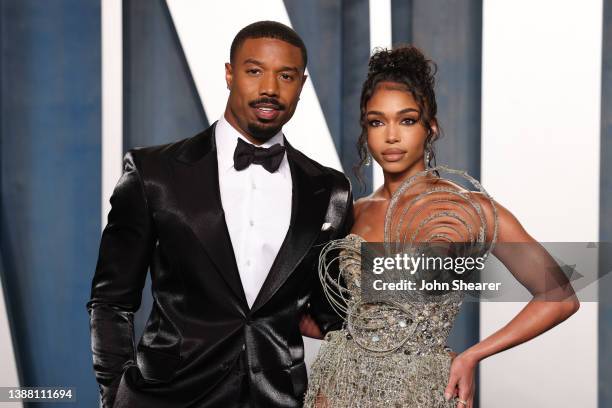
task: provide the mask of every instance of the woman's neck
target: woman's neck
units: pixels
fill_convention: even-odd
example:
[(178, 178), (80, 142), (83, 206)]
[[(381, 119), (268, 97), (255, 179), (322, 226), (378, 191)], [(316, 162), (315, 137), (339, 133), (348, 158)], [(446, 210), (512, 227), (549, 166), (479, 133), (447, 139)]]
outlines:
[(381, 195), (386, 199), (390, 199), (391, 197), (404, 181), (416, 174), (425, 170), (424, 162), (420, 161), (419, 162), (407, 169), (403, 172), (399, 173), (390, 173), (384, 172), (384, 183), (380, 191)]

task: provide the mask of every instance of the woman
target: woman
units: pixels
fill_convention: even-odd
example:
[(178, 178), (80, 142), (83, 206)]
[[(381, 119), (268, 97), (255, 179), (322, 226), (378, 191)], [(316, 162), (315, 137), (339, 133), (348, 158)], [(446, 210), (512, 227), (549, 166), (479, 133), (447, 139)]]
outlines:
[[(345, 239), (330, 243), (323, 253), (320, 268), (322, 282), (329, 292), (337, 291), (329, 300), (346, 315), (345, 328), (328, 334), (312, 367), (305, 407), (395, 407), (424, 408), (449, 407), (473, 408), (475, 368), (481, 360), (533, 338), (560, 323), (578, 310), (579, 304), (570, 285), (562, 284), (552, 289), (534, 276), (551, 273), (552, 258), (524, 229), (512, 214), (483, 191), (473, 193), (454, 183), (445, 181), (428, 166), (434, 159), (433, 145), (440, 133), (436, 115), (434, 84), (435, 65), (415, 47), (407, 46), (391, 50), (380, 50), (370, 58), (368, 76), (363, 86), (361, 101), (361, 135), (358, 144), (363, 165), (372, 159), (379, 163), (384, 172), (384, 184), (372, 194), (355, 202), (355, 222), (351, 232)], [(413, 244), (426, 237), (442, 237), (441, 241), (459, 242), (466, 238), (453, 223), (470, 232), (481, 231), (477, 241), (486, 246), (534, 296), (524, 309), (508, 324), (490, 336), (457, 355), (444, 346), (463, 295), (452, 292), (418, 303), (413, 300), (373, 303), (369, 304), (360, 298), (360, 251), (362, 242), (390, 242), (409, 235)], [(343, 287), (330, 283), (328, 254), (334, 249), (341, 249), (339, 270)], [(418, 206), (415, 196), (427, 200), (438, 182), (445, 197)], [(406, 220), (411, 210), (410, 205), (417, 207), (412, 223), (399, 220), (393, 215), (400, 213)], [(434, 219), (445, 232), (437, 233), (424, 225)], [(461, 221), (456, 213), (440, 209), (453, 205), (465, 212)], [(524, 243), (522, 257), (517, 257), (516, 248), (504, 243)], [(466, 199), (470, 204), (455, 206), (460, 199)], [(555, 301), (550, 301), (550, 292), (555, 292)], [(431, 215), (434, 210), (445, 216)], [(470, 218), (466, 213), (471, 211), (476, 215)], [(393, 222), (399, 234), (394, 235)], [(368, 326), (367, 322), (383, 323)], [(555, 275), (557, 283), (564, 280)]]

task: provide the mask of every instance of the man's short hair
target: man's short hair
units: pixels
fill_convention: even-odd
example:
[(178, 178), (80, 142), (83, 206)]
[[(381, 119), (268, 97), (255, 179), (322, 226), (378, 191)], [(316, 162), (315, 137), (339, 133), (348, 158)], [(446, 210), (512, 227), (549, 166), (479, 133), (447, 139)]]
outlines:
[(283, 41), (300, 48), (303, 60), (305, 70), (307, 63), (307, 51), (303, 41), (297, 33), (291, 28), (281, 23), (274, 21), (258, 21), (247, 26), (240, 30), (235, 37), (231, 45), (230, 52), (230, 62), (234, 63), (235, 54), (247, 39), (269, 38)]

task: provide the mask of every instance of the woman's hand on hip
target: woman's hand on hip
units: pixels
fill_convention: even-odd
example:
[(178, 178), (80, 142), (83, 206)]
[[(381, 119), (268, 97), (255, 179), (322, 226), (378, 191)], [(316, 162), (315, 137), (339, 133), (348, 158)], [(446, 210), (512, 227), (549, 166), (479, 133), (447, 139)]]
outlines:
[[(451, 352), (452, 360), (450, 370), (448, 383), (444, 393), (447, 400), (458, 396), (456, 408), (473, 408), (473, 403), (475, 387), (475, 372), (477, 361), (463, 353), (458, 355)], [(465, 404), (461, 402), (459, 401), (465, 401)]]

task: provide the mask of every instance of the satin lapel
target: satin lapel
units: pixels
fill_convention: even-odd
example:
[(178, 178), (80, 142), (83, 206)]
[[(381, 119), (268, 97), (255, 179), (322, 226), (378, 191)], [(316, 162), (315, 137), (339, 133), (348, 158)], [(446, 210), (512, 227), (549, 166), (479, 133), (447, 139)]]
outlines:
[(289, 277), (302, 259), (308, 253), (320, 231), (328, 201), (328, 190), (319, 180), (320, 170), (316, 169), (295, 151), (286, 141), (287, 148), (287, 156), (291, 171), (292, 181), (292, 210), (290, 224), (288, 231), (264, 283), (252, 307), (252, 314), (270, 299)]
[(248, 306), (240, 278), (221, 202), (218, 178), (218, 168), (213, 125), (206, 131), (190, 140), (179, 152), (177, 159), (181, 162), (175, 167), (176, 193), (179, 199), (180, 210), (184, 213), (186, 221), (202, 244), (210, 258), (227, 284), (248, 310)]

